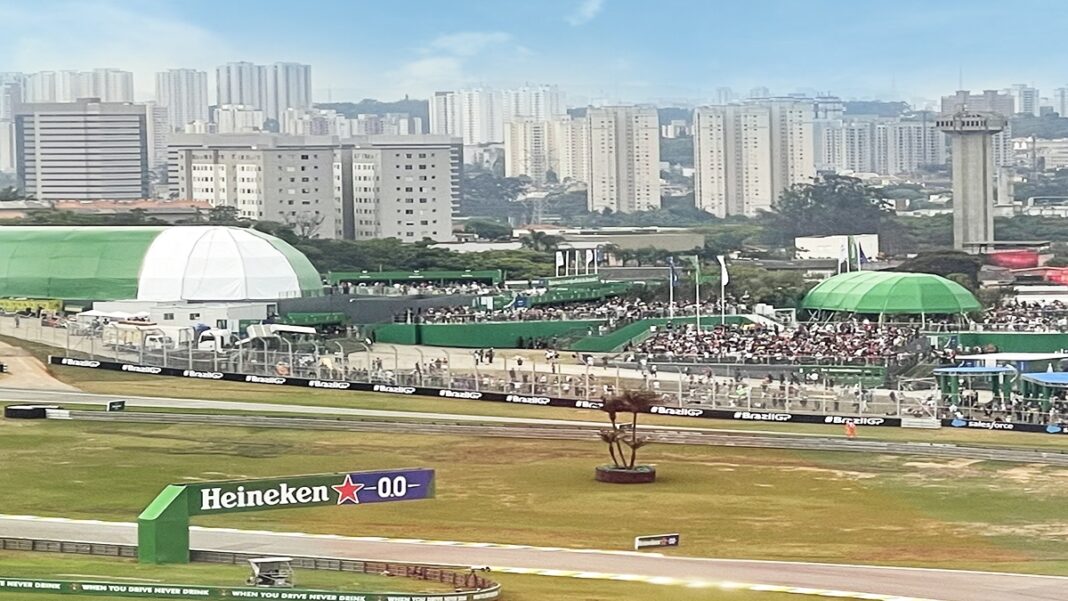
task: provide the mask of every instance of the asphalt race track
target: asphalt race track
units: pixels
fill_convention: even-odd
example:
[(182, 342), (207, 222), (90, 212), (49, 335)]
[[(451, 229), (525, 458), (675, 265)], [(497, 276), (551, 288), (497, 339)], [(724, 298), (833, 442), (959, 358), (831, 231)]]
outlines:
[[(606, 551), (547, 549), (511, 546), (463, 546), (423, 541), (412, 542), (203, 528), (193, 527), (191, 534), (192, 548), (253, 553), (414, 562), (443, 565), (575, 571), (654, 576), (713, 582), (723, 581), (840, 590), (948, 601), (1064, 601), (1068, 587), (1068, 578), (944, 570), (680, 557)], [(0, 536), (120, 544), (136, 544), (136, 524), (128, 523), (42, 519), (16, 516), (0, 516)]]

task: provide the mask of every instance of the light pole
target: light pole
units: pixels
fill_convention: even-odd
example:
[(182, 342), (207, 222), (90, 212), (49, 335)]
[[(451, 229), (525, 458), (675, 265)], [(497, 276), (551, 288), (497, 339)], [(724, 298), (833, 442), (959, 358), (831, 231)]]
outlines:
[(447, 388), (453, 388), (453, 382), (451, 372), (451, 365), (450, 356), (447, 350), (442, 349), (442, 353), (445, 359), (445, 363), (444, 363)]

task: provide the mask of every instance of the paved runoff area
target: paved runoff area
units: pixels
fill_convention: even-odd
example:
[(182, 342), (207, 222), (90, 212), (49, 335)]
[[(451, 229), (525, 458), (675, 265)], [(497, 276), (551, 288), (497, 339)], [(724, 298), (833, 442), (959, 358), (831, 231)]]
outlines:
[[(1067, 577), (951, 570), (667, 556), (657, 553), (537, 547), (488, 543), (326, 535), (193, 527), (191, 531), (191, 547), (198, 549), (277, 555), (314, 556), (406, 562), (469, 567), (489, 567), (497, 572), (640, 582), (691, 587), (729, 588), (884, 601), (1064, 601), (1068, 583)], [(0, 516), (0, 536), (80, 541), (113, 544), (137, 544), (136, 524), (27, 516)]]

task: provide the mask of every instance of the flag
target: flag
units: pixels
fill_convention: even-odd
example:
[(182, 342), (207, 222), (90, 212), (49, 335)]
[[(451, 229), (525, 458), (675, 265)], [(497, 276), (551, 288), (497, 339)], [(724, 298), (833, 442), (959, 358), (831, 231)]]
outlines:
[(564, 252), (558, 250), (555, 254), (555, 266), (558, 268), (566, 264), (565, 263)]
[(843, 264), (845, 272), (849, 270), (849, 252), (847, 246), (847, 242), (843, 241), (840, 250), (838, 261), (838, 273), (843, 273)]
[(585, 264), (588, 265), (594, 262), (594, 249), (586, 249), (585, 253), (586, 259)]
[(674, 257), (670, 255), (667, 260), (670, 272), (670, 287), (677, 287), (679, 284), (679, 276), (675, 262)]
[(871, 262), (864, 252), (862, 247), (859, 243), (857, 244), (858, 262), (859, 265), (863, 265)]
[(847, 238), (847, 263), (848, 261), (847, 271), (852, 271), (856, 267), (859, 271), (859, 263), (857, 259), (857, 253), (858, 247), (854, 237), (849, 235)]
[(717, 259), (720, 265), (720, 271), (721, 285), (726, 286), (729, 282), (729, 277), (725, 261), (725, 257), (722, 255), (718, 255)]

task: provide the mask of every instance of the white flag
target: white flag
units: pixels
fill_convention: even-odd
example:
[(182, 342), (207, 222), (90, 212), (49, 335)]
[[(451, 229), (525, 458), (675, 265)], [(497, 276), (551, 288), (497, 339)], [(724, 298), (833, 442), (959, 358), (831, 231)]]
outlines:
[(721, 286), (726, 286), (729, 282), (729, 278), (724, 256), (720, 254), (717, 258), (720, 265)]
[(555, 266), (558, 268), (565, 265), (565, 257), (563, 251), (556, 251), (555, 256)]
[(586, 259), (585, 264), (588, 265), (594, 262), (594, 250), (592, 249), (586, 249), (585, 253), (586, 255)]

